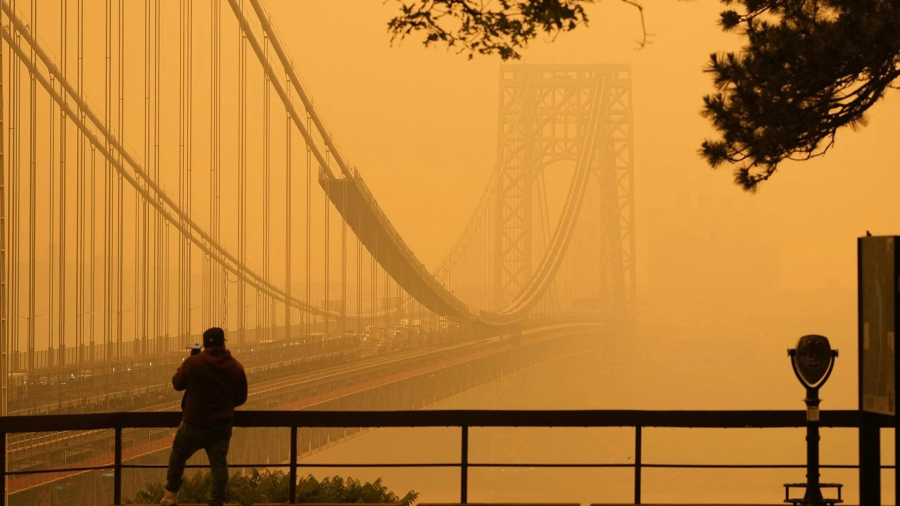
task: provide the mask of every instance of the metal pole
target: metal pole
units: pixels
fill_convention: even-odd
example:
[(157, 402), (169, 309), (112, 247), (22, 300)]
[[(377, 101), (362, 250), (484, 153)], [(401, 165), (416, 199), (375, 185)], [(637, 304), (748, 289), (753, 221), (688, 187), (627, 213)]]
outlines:
[(803, 501), (804, 504), (823, 504), (824, 500), (819, 485), (819, 442), (820, 438), (819, 433), (819, 423), (818, 408), (820, 401), (817, 388), (807, 388), (807, 396), (805, 400), (807, 407), (807, 434), (806, 438), (807, 444), (807, 486)]
[(114, 505), (122, 505), (121, 496), (122, 466), (122, 427), (115, 427), (114, 444)]
[[(896, 398), (897, 386), (900, 386), (900, 377), (898, 377), (898, 359), (900, 359), (900, 350), (897, 349), (897, 343), (896, 334), (892, 335), (888, 333), (888, 337), (894, 340), (888, 343), (889, 349), (893, 349), (894, 361), (893, 359), (894, 369), (893, 375), (894, 383), (894, 395), (895, 399), (894, 406), (894, 430), (895, 436), (899, 433), (898, 428), (898, 415), (896, 407)], [(900, 288), (900, 279), (896, 276), (897, 270), (896, 266), (900, 265), (900, 252), (896, 246), (894, 248), (894, 272), (895, 276), (892, 276), (892, 288), (894, 295), (894, 328), (897, 329), (900, 322), (900, 311), (897, 310), (897, 293)], [(895, 464), (894, 468), (895, 498), (895, 504), (900, 504), (900, 484), (900, 465), (896, 465), (897, 463), (896, 459), (900, 453), (900, 438), (895, 437), (894, 446), (894, 454)], [(879, 478), (880, 476), (880, 467), (879, 469)]]
[(297, 427), (290, 427), (291, 432), (290, 437), (291, 442), (290, 453), (289, 484), (289, 503), (296, 504), (297, 467)]
[(461, 462), (460, 467), (461, 471), (460, 484), (460, 503), (465, 504), (467, 503), (468, 473), (469, 427), (467, 426), (462, 426), (461, 445)]
[(6, 506), (8, 497), (6, 485), (7, 481), (7, 463), (6, 440), (6, 433), (0, 433), (0, 445), (4, 450), (0, 454), (0, 473), (2, 473), (2, 480), (3, 492), (0, 496), (0, 506)]
[(880, 467), (881, 461), (880, 450), (881, 446), (880, 427), (877, 415), (860, 410), (859, 445), (859, 485), (860, 489), (859, 504), (866, 506), (881, 506), (881, 471)]
[(642, 476), (642, 426), (635, 426), (635, 445), (634, 468), (634, 504), (641, 504)]
[[(866, 506), (881, 506), (881, 454), (880, 425), (877, 415), (863, 411), (863, 355), (864, 335), (863, 294), (862, 285), (858, 284), (858, 407), (860, 415), (860, 425), (858, 434), (859, 450), (859, 504)], [(857, 239), (857, 266), (858, 280), (862, 281), (862, 239)]]

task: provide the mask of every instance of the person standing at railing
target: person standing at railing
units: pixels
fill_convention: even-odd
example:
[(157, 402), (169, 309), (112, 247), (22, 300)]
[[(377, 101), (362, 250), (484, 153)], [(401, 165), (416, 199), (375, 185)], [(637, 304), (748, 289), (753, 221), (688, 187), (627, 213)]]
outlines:
[(169, 506), (177, 504), (186, 462), (196, 451), (204, 449), (209, 459), (212, 481), (210, 506), (223, 506), (228, 477), (227, 458), (232, 431), (234, 408), (246, 402), (248, 390), (247, 380), (243, 367), (225, 347), (224, 331), (214, 326), (203, 333), (204, 350), (185, 359), (173, 377), (172, 383), (176, 391), (186, 390), (183, 406), (183, 417), (175, 437), (169, 462), (164, 496), (160, 505)]

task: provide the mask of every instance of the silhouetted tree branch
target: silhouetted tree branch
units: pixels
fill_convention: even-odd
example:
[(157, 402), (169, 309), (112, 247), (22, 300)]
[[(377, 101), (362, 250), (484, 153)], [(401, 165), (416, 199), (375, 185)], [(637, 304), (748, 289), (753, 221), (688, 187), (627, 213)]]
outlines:
[[(805, 160), (824, 155), (834, 144), (837, 131), (845, 125), (855, 129), (866, 125), (865, 113), (900, 76), (900, 0), (720, 0), (730, 8), (722, 13), (720, 24), (725, 31), (739, 30), (748, 42), (739, 53), (713, 54), (706, 71), (712, 74), (717, 92), (704, 97), (703, 115), (709, 118), (722, 137), (703, 142), (700, 153), (714, 169), (725, 163), (735, 165), (735, 183), (750, 192), (773, 175), (783, 160)], [(387, 24), (393, 41), (423, 32), (425, 45), (439, 44), (458, 49), (472, 58), (476, 54), (499, 54), (503, 60), (520, 58), (519, 50), (541, 33), (555, 37), (589, 22), (583, 6), (595, 0), (399, 0), (402, 12)], [(641, 0), (617, 0), (635, 7), (641, 15), (642, 34), (639, 47), (648, 42)]]
[(739, 29), (748, 42), (739, 53), (713, 54), (706, 71), (712, 74), (717, 92), (704, 97), (703, 115), (709, 118), (722, 137), (703, 142), (700, 153), (714, 169), (726, 163), (735, 165), (734, 182), (748, 191), (755, 191), (760, 183), (770, 178), (783, 160), (805, 160), (823, 155), (834, 145), (837, 130), (845, 126), (855, 129), (866, 125), (865, 112), (880, 99), (900, 74), (900, 2), (893, 0), (722, 0), (723, 4), (738, 7), (722, 12), (720, 24), (727, 31)]
[[(519, 50), (526, 47), (531, 40), (542, 33), (554, 37), (588, 23), (588, 18), (584, 10), (584, 4), (592, 3), (596, 0), (415, 0), (410, 2), (395, 0), (401, 4), (401, 13), (389, 21), (388, 28), (392, 41), (402, 40), (414, 34), (423, 33), (425, 46), (442, 45), (467, 53), (470, 59), (476, 54), (489, 55), (498, 54), (503, 60), (520, 59)], [(643, 8), (639, 0), (617, 0), (637, 8), (640, 14), (642, 35), (638, 42), (640, 46), (646, 45), (648, 38), (644, 23)]]

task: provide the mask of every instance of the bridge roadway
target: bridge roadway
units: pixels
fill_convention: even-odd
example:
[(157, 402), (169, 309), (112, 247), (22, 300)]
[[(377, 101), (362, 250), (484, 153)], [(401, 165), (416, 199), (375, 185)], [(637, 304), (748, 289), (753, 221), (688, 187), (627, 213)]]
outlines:
[(339, 179), (333, 177), (322, 170), (319, 175), (319, 183), (328, 197), (354, 233), (390, 276), (408, 293), (430, 310), (443, 316), (456, 318), (471, 319), (470, 308), (455, 296), (432, 275), (406, 244), (384, 213), (358, 173), (354, 169), (352, 176)]
[[(345, 354), (342, 358), (341, 362), (301, 373), (291, 369), (299, 363), (310, 364), (307, 358), (288, 360), (282, 363), (256, 367), (247, 367), (251, 404), (258, 404), (272, 395), (278, 394), (281, 390), (304, 384), (312, 384), (334, 378), (373, 371), (398, 363), (403, 363), (431, 355), (453, 353), (458, 350), (469, 348), (480, 341), (476, 336), (476, 341), (456, 343), (438, 347), (416, 348), (387, 354), (355, 359), (345, 363), (343, 359), (351, 354)], [(181, 394), (173, 391), (170, 384), (172, 368), (170, 367), (164, 372), (165, 376), (155, 385), (145, 387), (141, 392), (151, 392), (164, 391), (167, 400), (134, 408), (128, 411), (168, 411), (180, 409)], [(71, 441), (71, 437), (78, 437), (84, 433), (69, 434), (61, 433), (39, 435), (23, 434), (9, 437), (7, 444), (11, 454), (53, 442), (64, 445)], [(269, 379), (257, 378), (256, 371), (268, 371), (274, 368), (279, 370), (290, 377)], [(91, 398), (100, 401), (105, 400), (106, 396), (96, 395)], [(126, 395), (121, 391), (115, 394), (119, 396)], [(235, 352), (239, 359), (243, 359), (239, 352)]]
[[(377, 356), (285, 378), (262, 382), (251, 387), (251, 400), (247, 407), (289, 410), (307, 409), (390, 385), (397, 386), (406, 380), (474, 362), (570, 335), (598, 329), (598, 324), (575, 323), (557, 325), (523, 331), (520, 339), (514, 339), (501, 335), (477, 338), (445, 346), (411, 350), (386, 356)], [(102, 453), (82, 461), (59, 461), (59, 452), (67, 449), (91, 447), (108, 449), (109, 431), (41, 433), (11, 437), (8, 442), (10, 470), (32, 468), (34, 461), (47, 462), (40, 468), (105, 466), (112, 462), (112, 453)], [(157, 433), (158, 439), (135, 437), (146, 441), (125, 449), (125, 456), (134, 459), (167, 449), (171, 443), (170, 431), (165, 431), (165, 435)], [(74, 471), (65, 473), (26, 475), (10, 479), (10, 493), (31, 489), (40, 485), (78, 474)], [(167, 411), (180, 409), (180, 402), (174, 401), (143, 407), (137, 411)], [(306, 438), (305, 452), (320, 446), (318, 435)], [(252, 453), (257, 449), (251, 444), (248, 451)]]
[[(60, 375), (65, 379), (59, 386), (54, 381), (59, 370), (54, 366), (36, 370), (33, 375), (36, 379), (27, 391), (21, 382), (10, 387), (16, 395), (10, 403), (10, 415), (66, 413), (138, 409), (141, 403), (147, 404), (168, 397), (174, 398), (170, 385), (171, 375), (186, 355), (183, 350), (144, 358), (128, 357), (119, 361), (89, 364), (84, 368), (89, 371), (87, 377), (77, 377), (85, 370), (64, 369)], [(261, 345), (249, 344), (232, 350), (245, 366), (248, 376), (259, 381), (293, 373), (296, 366), (315, 369), (334, 365), (357, 356), (360, 350), (358, 345), (340, 340), (330, 341), (328, 349), (312, 350), (299, 344), (302, 338), (287, 341), (281, 340)]]

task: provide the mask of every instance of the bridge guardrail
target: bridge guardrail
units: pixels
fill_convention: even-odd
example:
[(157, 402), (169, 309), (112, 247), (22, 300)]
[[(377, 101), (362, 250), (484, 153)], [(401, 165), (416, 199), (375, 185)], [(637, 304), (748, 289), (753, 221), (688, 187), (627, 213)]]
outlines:
[[(642, 468), (682, 468), (761, 469), (804, 468), (806, 464), (699, 464), (645, 463), (642, 459), (642, 428), (798, 428), (806, 426), (806, 411), (670, 411), (614, 410), (525, 411), (511, 410), (459, 410), (455, 411), (426, 410), (422, 411), (238, 411), (235, 415), (235, 427), (260, 428), (286, 427), (290, 429), (290, 463), (283, 465), (231, 464), (235, 467), (288, 467), (290, 480), (289, 497), (291, 504), (296, 500), (297, 468), (330, 467), (363, 468), (412, 467), (460, 468), (460, 503), (467, 503), (469, 468), (488, 467), (571, 468), (634, 468), (634, 504), (641, 504)], [(634, 463), (599, 462), (595, 463), (474, 463), (469, 461), (469, 431), (470, 427), (521, 427), (570, 428), (634, 427)], [(297, 428), (387, 428), (460, 427), (460, 460), (456, 462), (424, 463), (343, 463), (297, 464)], [(127, 428), (176, 428), (181, 420), (181, 412), (120, 412), (110, 413), (0, 417), (0, 441), (5, 447), (7, 434), (40, 431), (67, 431), (114, 430), (114, 505), (122, 504), (121, 485), (122, 470), (126, 468), (162, 468), (166, 466), (124, 464), (122, 457), (122, 431)], [(861, 412), (848, 410), (821, 412), (821, 427), (859, 428), (861, 420)], [(0, 468), (4, 480), (9, 476), (69, 471), (86, 471), (105, 468), (110, 466), (6, 472), (6, 452), (2, 452)], [(881, 427), (894, 427), (894, 418), (883, 416), (877, 419)], [(858, 468), (857, 464), (823, 465), (822, 468)]]

